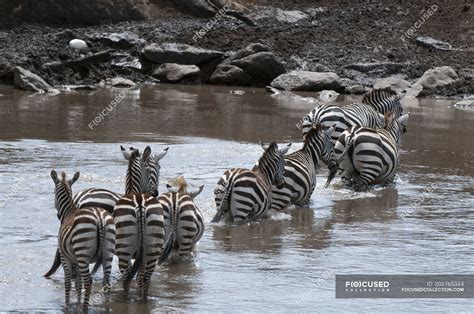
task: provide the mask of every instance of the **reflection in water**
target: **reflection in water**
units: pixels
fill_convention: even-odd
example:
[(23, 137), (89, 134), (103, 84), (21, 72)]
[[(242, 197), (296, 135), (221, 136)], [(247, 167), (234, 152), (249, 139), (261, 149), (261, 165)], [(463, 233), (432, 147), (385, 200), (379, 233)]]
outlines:
[[(318, 173), (318, 184), (309, 208), (293, 208), (270, 214), (270, 219), (239, 226), (213, 225), (209, 223), (215, 212), (213, 189), (224, 170), (233, 167), (251, 167), (262, 153), (257, 141), (301, 141), (300, 131), (294, 126), (314, 105), (303, 98), (274, 97), (260, 89), (244, 88), (244, 95), (232, 94), (228, 87), (160, 85), (125, 91), (125, 99), (92, 130), (87, 126), (123, 89), (63, 93), (58, 95), (36, 95), (9, 88), (0, 88), (0, 169), (0, 195), (1, 229), (0, 264), (7, 265), (0, 269), (0, 311), (64, 311), (64, 285), (61, 271), (50, 281), (40, 276), (50, 266), (57, 243), (58, 222), (55, 213), (49, 172), (53, 167), (67, 172), (82, 171), (77, 189), (92, 187), (123, 191), (125, 163), (119, 152), (119, 144), (160, 149), (166, 142), (170, 147), (168, 155), (161, 161), (161, 192), (167, 179), (183, 173), (193, 183), (205, 185), (204, 192), (195, 200), (205, 218), (206, 230), (193, 259), (179, 263), (160, 267), (153, 276), (150, 302), (141, 302), (132, 288), (132, 299), (125, 303), (120, 296), (120, 285), (113, 286), (112, 311), (116, 313), (163, 311), (231, 312), (252, 311), (361, 311), (394, 309), (398, 312), (418, 311), (433, 312), (442, 309), (438, 300), (335, 300), (334, 295), (334, 273), (472, 273), (472, 240), (474, 236), (473, 208), (474, 140), (471, 136), (474, 112), (452, 108), (452, 101), (421, 99), (405, 103), (405, 110), (411, 112), (408, 133), (403, 136), (401, 164), (395, 186), (372, 189), (365, 193), (357, 193), (341, 188), (338, 182), (323, 190), (325, 171)], [(467, 301), (453, 298), (449, 304), (452, 311), (463, 311), (473, 306)], [(341, 103), (351, 103), (359, 98), (340, 96)], [(333, 276), (321, 282), (316, 280), (328, 270)], [(102, 285), (98, 275), (92, 291), (98, 291)], [(434, 182), (438, 187), (420, 198)]]

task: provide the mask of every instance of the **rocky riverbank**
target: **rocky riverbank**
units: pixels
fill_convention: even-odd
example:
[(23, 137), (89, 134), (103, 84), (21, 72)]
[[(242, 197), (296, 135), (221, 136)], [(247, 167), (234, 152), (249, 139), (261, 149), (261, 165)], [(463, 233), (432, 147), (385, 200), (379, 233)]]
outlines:
[[(30, 85), (40, 77), (43, 81), (38, 89), (46, 89), (68, 85), (95, 86), (99, 84), (115, 84), (126, 87), (138, 83), (221, 84), (239, 86), (273, 86), (280, 89), (318, 91), (324, 89), (333, 89), (343, 93), (362, 93), (372, 87), (390, 87), (400, 91), (406, 89), (414, 96), (432, 95), (459, 96), (474, 94), (474, 51), (472, 45), (474, 9), (462, 1), (430, 5), (422, 4), (385, 4), (381, 1), (371, 1), (363, 4), (334, 3), (328, 0), (311, 5), (304, 1), (292, 1), (291, 6), (282, 1), (273, 1), (271, 6), (248, 4), (245, 13), (257, 26), (251, 26), (226, 14), (227, 6), (211, 18), (196, 18), (185, 15), (171, 7), (159, 7), (153, 13), (153, 20), (116, 23), (106, 18), (97, 26), (59, 26), (31, 24), (3, 25), (0, 31), (0, 83), (15, 84), (20, 88), (33, 89)], [(83, 40), (88, 48), (75, 50), (68, 45), (73, 38)], [(30, 77), (28, 71), (39, 76)]]

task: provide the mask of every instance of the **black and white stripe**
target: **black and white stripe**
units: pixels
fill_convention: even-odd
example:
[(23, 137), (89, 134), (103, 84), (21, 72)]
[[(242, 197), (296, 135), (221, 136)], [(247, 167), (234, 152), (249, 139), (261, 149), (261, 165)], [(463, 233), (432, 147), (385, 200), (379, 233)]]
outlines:
[(272, 183), (281, 188), (284, 184), (284, 173), (285, 161), (284, 156), (289, 150), (291, 143), (282, 149), (279, 149), (277, 143), (273, 142), (267, 147), (261, 144), (265, 151), (262, 156), (252, 170), (240, 168), (233, 168), (226, 171), (220, 179), (214, 191), (217, 210), (212, 222), (219, 222), (223, 216), (228, 221), (236, 223), (240, 223), (257, 219), (265, 215), (270, 207), (271, 203)]
[(326, 186), (328, 186), (330, 182), (334, 177), (337, 171), (337, 165), (334, 150), (334, 145), (331, 136), (335, 128), (334, 126), (324, 131), (319, 123), (306, 134), (303, 148), (291, 154), (285, 156), (285, 168), (284, 177), (285, 183), (282, 188), (278, 188), (274, 185), (272, 189), (272, 203), (271, 208), (277, 210), (282, 209), (292, 204), (299, 206), (304, 206), (308, 204), (316, 185), (316, 171), (318, 167), (320, 158), (327, 164), (330, 171)]
[[(142, 182), (137, 182), (132, 185), (130, 191), (138, 193), (150, 193), (153, 195), (158, 195), (159, 176), (161, 167), (159, 162), (166, 154), (169, 148), (169, 147), (162, 150), (159, 154), (151, 155), (151, 150), (149, 147), (145, 149), (146, 153), (143, 158), (144, 169), (141, 170), (147, 174), (147, 178)], [(112, 213), (115, 205), (119, 199), (123, 197), (123, 195), (104, 189), (90, 188), (81, 191), (74, 195), (74, 203), (77, 208), (96, 207), (105, 208), (108, 212)], [(57, 250), (53, 264), (49, 270), (43, 276), (47, 278), (53, 275), (61, 265), (60, 260), (59, 250)], [(140, 154), (138, 150), (132, 147), (126, 149), (122, 146), (120, 146), (122, 154), (127, 161), (130, 155), (135, 151)], [(92, 273), (94, 273), (100, 266), (100, 264), (96, 264)]]
[(315, 123), (321, 123), (326, 129), (336, 124), (336, 128), (331, 137), (335, 142), (345, 130), (351, 127), (356, 126), (374, 128), (384, 128), (384, 114), (390, 111), (394, 112), (397, 118), (401, 115), (403, 110), (400, 101), (402, 96), (398, 96), (395, 92), (390, 89), (378, 89), (370, 92), (364, 96), (362, 103), (356, 103), (341, 107), (334, 104), (325, 104), (317, 106), (298, 123), (297, 127), (301, 129), (304, 136)]
[(61, 258), (61, 262), (65, 273), (65, 300), (67, 305), (70, 301), (71, 279), (75, 277), (76, 290), (78, 294), (78, 301), (81, 301), (82, 285), (85, 291), (83, 306), (84, 310), (88, 308), (91, 291), (92, 279), (89, 269), (89, 265), (94, 262), (100, 261), (102, 265), (104, 274), (103, 285), (103, 290), (105, 293), (105, 301), (108, 306), (110, 283), (110, 277), (114, 253), (116, 233), (112, 216), (104, 209), (96, 207), (77, 209), (73, 203), (71, 187), (74, 182), (79, 178), (79, 171), (71, 180), (66, 181), (65, 174), (62, 173), (59, 179), (57, 174), (53, 169), (51, 176), (55, 185), (55, 205), (58, 217), (61, 223), (58, 238), (58, 245)]
[(188, 191), (187, 184), (183, 177), (178, 177), (179, 182), (177, 187), (167, 184), (169, 192), (162, 194), (157, 198), (163, 209), (167, 239), (164, 251), (159, 261), (159, 264), (163, 263), (168, 257), (173, 249), (177, 250), (180, 256), (189, 255), (197, 243), (201, 238), (204, 232), (204, 222), (201, 212), (194, 202), (194, 198), (202, 191), (204, 186), (200, 186), (196, 191)]
[(369, 92), (364, 95), (362, 102), (364, 104), (370, 105), (373, 109), (382, 114), (392, 112), (395, 118), (400, 117), (403, 113), (403, 109), (401, 104), (401, 100), (405, 95), (405, 91), (399, 94), (389, 88), (383, 89), (376, 89)]
[[(134, 276), (138, 273), (138, 285), (140, 293), (144, 299), (147, 297), (151, 279), (153, 273), (157, 262), (161, 254), (165, 235), (163, 211), (161, 206), (154, 195), (146, 193), (138, 193), (134, 192), (134, 187), (147, 182), (148, 169), (144, 172), (146, 156), (150, 154), (149, 146), (144, 151), (143, 158), (140, 158), (138, 151), (133, 151), (128, 157), (129, 163), (127, 171), (126, 184), (126, 195), (118, 201), (114, 209), (113, 215), (116, 226), (117, 235), (116, 244), (116, 254), (119, 260), (119, 268), (123, 276), (123, 287), (126, 294), (128, 294), (130, 283)], [(136, 259), (132, 266), (131, 260)]]
[(353, 127), (345, 131), (337, 141), (335, 147), (336, 156), (338, 157), (339, 167), (342, 171), (342, 180), (346, 183), (353, 184), (354, 190), (358, 191), (365, 190), (369, 184), (382, 184), (392, 182), (395, 176), (397, 168), (399, 164), (401, 135), (406, 132), (406, 125), (409, 115), (405, 114), (396, 119), (391, 113), (386, 113), (385, 129), (376, 129), (360, 127)]

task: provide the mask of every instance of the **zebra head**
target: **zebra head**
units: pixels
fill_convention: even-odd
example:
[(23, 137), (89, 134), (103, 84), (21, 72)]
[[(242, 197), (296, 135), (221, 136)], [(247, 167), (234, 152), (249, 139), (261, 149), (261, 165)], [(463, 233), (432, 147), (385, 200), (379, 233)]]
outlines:
[(256, 166), (261, 169), (277, 188), (283, 188), (285, 182), (284, 179), (285, 161), (284, 156), (288, 151), (292, 143), (287, 144), (280, 150), (276, 142), (272, 142), (269, 146), (261, 143), (262, 147), (265, 151), (261, 158), (259, 160)]
[(390, 87), (382, 89), (375, 89), (364, 95), (362, 103), (367, 104), (373, 107), (377, 111), (382, 114), (384, 114), (388, 112), (392, 112), (396, 118), (400, 117), (403, 113), (403, 109), (400, 100), (406, 95), (406, 91), (401, 92), (403, 93), (398, 94), (393, 90)]
[[(145, 166), (144, 159), (140, 157), (140, 153), (139, 150), (132, 147), (128, 150), (121, 146), (121, 150), (124, 157), (128, 162), (128, 166), (126, 176), (126, 189), (125, 194), (147, 193), (148, 188), (148, 173)], [(144, 152), (145, 153), (149, 154), (151, 149), (147, 147)]]
[(161, 167), (159, 161), (167, 154), (169, 147), (163, 149), (159, 154), (151, 155), (151, 150), (148, 151), (145, 149), (142, 159), (144, 164), (147, 176), (147, 181), (146, 188), (145, 192), (157, 197), (158, 195), (159, 178), (160, 172)]
[(74, 209), (74, 207), (72, 195), (72, 191), (71, 187), (74, 182), (76, 182), (80, 175), (77, 171), (71, 180), (66, 180), (66, 174), (63, 172), (61, 172), (61, 178), (58, 178), (58, 174), (55, 170), (51, 170), (51, 176), (53, 181), (55, 185), (55, 207), (57, 210), (57, 215), (59, 220), (63, 219), (67, 213)]
[(392, 112), (389, 112), (385, 114), (385, 128), (391, 135), (394, 139), (396, 141), (397, 145), (400, 145), (401, 141), (401, 135), (407, 132), (406, 125), (409, 117), (409, 113), (407, 113), (397, 118), (396, 118)]
[(330, 128), (324, 130), (321, 124), (317, 123), (314, 127), (311, 128), (306, 136), (304, 144), (304, 148), (308, 149), (313, 156), (313, 159), (319, 162), (319, 157), (328, 166), (329, 170), (329, 175), (325, 186), (327, 187), (335, 176), (337, 172), (338, 167), (337, 160), (335, 155), (334, 146), (334, 142), (331, 137), (332, 133), (336, 130), (336, 125), (334, 125)]

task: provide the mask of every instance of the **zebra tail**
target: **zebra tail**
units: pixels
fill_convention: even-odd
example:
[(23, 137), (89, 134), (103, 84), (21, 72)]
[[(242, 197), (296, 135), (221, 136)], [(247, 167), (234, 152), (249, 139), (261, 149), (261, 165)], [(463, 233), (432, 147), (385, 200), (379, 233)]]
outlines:
[(98, 270), (102, 264), (102, 250), (103, 244), (105, 240), (105, 227), (104, 227), (102, 219), (99, 219), (98, 241), (97, 256), (97, 260), (92, 270), (91, 275), (94, 275)]
[(145, 227), (145, 217), (146, 213), (144, 212), (144, 208), (140, 205), (137, 212), (139, 244), (138, 254), (134, 262), (130, 271), (127, 276), (126, 281), (128, 284), (133, 279), (142, 265), (145, 253), (144, 239)]
[(170, 206), (170, 214), (171, 226), (170, 235), (164, 249), (163, 253), (162, 253), (158, 262), (158, 265), (161, 265), (169, 256), (172, 250), (175, 241), (177, 230), (177, 223), (178, 208), (175, 208), (175, 211), (172, 210), (174, 206)]
[(169, 256), (172, 250), (174, 242), (175, 242), (175, 233), (174, 228), (172, 228), (171, 233), (169, 237), (164, 250), (159, 259), (158, 264), (159, 265), (161, 265)]
[(49, 270), (43, 276), (46, 278), (48, 278), (52, 276), (57, 270), (61, 265), (61, 259), (59, 251), (59, 249), (57, 249), (56, 252), (53, 264)]
[(99, 223), (98, 240), (97, 259), (96, 263), (95, 263), (91, 273), (91, 275), (94, 275), (102, 265), (103, 252), (102, 250), (105, 239), (105, 227), (103, 223), (102, 219), (99, 219)]
[(229, 181), (225, 182), (226, 186), (225, 187), (224, 195), (220, 208), (217, 209), (217, 213), (211, 221), (211, 223), (215, 223), (219, 222), (224, 214), (228, 209), (230, 205), (229, 202), (229, 197), (232, 191), (233, 186), (233, 182), (227, 182)]
[(348, 155), (349, 152), (352, 147), (353, 143), (353, 134), (350, 134), (346, 139), (346, 144), (344, 150), (341, 155), (337, 160), (337, 163), (340, 164), (344, 158)]

